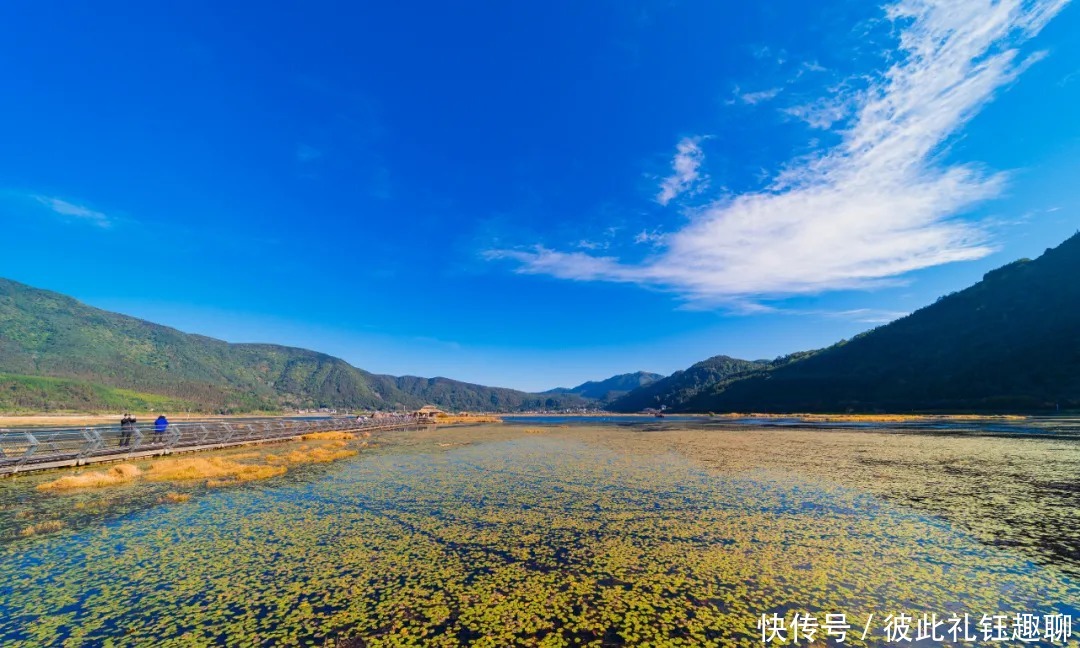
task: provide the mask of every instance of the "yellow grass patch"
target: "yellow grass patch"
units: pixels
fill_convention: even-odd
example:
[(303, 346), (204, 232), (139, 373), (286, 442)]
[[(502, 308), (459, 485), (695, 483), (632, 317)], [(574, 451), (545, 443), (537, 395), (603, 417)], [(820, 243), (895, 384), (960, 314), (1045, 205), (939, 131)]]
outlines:
[(247, 466), (248, 469), (231, 475), (225, 475), (223, 479), (211, 479), (206, 482), (206, 486), (211, 487), (222, 487), (247, 482), (261, 480), (285, 474), (288, 469), (284, 466), (258, 465)]
[(191, 495), (187, 493), (169, 492), (162, 497), (160, 501), (162, 502), (181, 503), (190, 500)]
[(20, 535), (24, 537), (28, 537), (45, 533), (49, 533), (58, 531), (62, 529), (66, 526), (62, 521), (56, 520), (51, 520), (38, 523), (24, 528), (20, 531)]
[(275, 460), (293, 464), (316, 463), (326, 463), (353, 456), (358, 454), (357, 450), (337, 449), (322, 447), (302, 447), (280, 457), (275, 457)]
[(211, 479), (226, 480), (230, 483), (265, 479), (286, 473), (285, 467), (240, 463), (224, 457), (190, 458), (172, 459), (160, 461), (152, 465), (145, 478), (152, 481), (177, 481)]
[(356, 438), (356, 434), (352, 432), (340, 431), (328, 431), (324, 432), (319, 432), (302, 435), (300, 439), (307, 440), (351, 440)]
[(467, 423), (501, 423), (502, 419), (496, 416), (478, 415), (470, 415), (462, 416), (447, 415), (435, 417), (435, 422), (440, 425)]
[[(266, 479), (284, 474), (290, 464), (326, 463), (358, 455), (357, 449), (347, 449), (356, 436), (345, 432), (324, 432), (311, 435), (317, 443), (300, 446), (284, 454), (266, 454), (250, 451), (221, 456), (174, 458), (156, 460), (144, 472), (133, 464), (121, 464), (104, 471), (87, 472), (63, 477), (36, 487), (43, 491), (62, 491), (119, 485), (141, 478), (157, 482), (207, 480), (207, 486), (217, 487), (244, 482)], [(162, 502), (185, 502), (189, 495), (171, 493), (161, 498)], [(369, 444), (362, 440), (357, 446), (364, 447)], [(257, 461), (242, 462), (243, 458)]]
[(84, 488), (94, 488), (118, 485), (131, 481), (141, 475), (142, 471), (137, 467), (131, 464), (121, 464), (104, 471), (96, 471), (62, 477), (56, 480), (38, 485), (37, 490), (68, 490)]

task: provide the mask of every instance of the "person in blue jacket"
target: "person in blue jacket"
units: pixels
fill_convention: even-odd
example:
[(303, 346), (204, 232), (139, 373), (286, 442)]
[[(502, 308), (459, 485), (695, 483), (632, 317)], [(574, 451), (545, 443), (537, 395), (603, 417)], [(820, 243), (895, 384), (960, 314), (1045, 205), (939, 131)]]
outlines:
[(155, 442), (161, 442), (168, 427), (169, 423), (164, 414), (162, 414), (155, 420), (154, 427), (154, 438)]

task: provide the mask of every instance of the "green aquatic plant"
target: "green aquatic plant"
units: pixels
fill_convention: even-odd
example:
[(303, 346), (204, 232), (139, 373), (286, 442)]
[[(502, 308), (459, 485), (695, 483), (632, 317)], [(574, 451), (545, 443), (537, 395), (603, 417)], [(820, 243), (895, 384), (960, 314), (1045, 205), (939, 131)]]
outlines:
[[(1080, 588), (1060, 570), (1035, 566), (1013, 551), (993, 547), (951, 524), (807, 469), (774, 471), (762, 439), (699, 431), (701, 460), (689, 457), (683, 431), (642, 433), (611, 428), (552, 429), (540, 436), (509, 428), (440, 430), (388, 436), (372, 451), (329, 464), (301, 464), (279, 478), (211, 491), (192, 481), (193, 501), (181, 507), (151, 505), (58, 534), (0, 543), (0, 583), (19, 583), (0, 591), (0, 639), (5, 645), (258, 646), (291, 645), (395, 646), (761, 645), (756, 623), (761, 614), (844, 612), (854, 627), (886, 611), (981, 614), (1020, 610), (1044, 613), (1074, 611)], [(37, 492), (29, 482), (10, 485), (5, 501), (56, 502), (59, 497)], [(781, 433), (770, 442), (806, 451), (808, 442)], [(830, 439), (830, 450), (860, 448), (859, 441)], [(121, 506), (132, 489), (122, 489), (102, 510)], [(851, 646), (881, 644), (855, 635), (847, 638)]]

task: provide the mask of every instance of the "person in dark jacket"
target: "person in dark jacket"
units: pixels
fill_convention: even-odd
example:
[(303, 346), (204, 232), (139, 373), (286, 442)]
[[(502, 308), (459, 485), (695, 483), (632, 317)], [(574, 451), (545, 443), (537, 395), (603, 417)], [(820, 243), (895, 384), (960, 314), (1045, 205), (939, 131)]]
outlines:
[(136, 421), (137, 420), (128, 413), (124, 413), (121, 422), (120, 428), (121, 432), (120, 437), (120, 446), (125, 447), (129, 446)]
[(169, 423), (165, 415), (161, 414), (155, 421), (154, 426), (154, 442), (160, 443), (163, 439), (168, 427)]

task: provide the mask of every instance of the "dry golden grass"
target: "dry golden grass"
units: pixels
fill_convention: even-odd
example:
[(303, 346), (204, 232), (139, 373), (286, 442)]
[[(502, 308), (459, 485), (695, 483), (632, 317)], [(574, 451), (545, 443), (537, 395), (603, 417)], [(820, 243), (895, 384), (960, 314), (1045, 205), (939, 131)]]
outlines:
[(351, 440), (356, 438), (356, 434), (351, 432), (341, 431), (327, 431), (325, 432), (319, 432), (302, 435), (301, 439), (306, 441), (311, 440)]
[(436, 418), (434, 422), (440, 425), (456, 424), (461, 423), (501, 423), (502, 419), (496, 416), (480, 415), (456, 416), (451, 415), (447, 416), (440, 416)]
[(191, 494), (174, 492), (168, 492), (159, 501), (163, 503), (169, 502), (172, 503), (180, 503), (185, 502), (191, 499)]
[(225, 479), (213, 479), (206, 482), (207, 487), (219, 487), (242, 483), (267, 479), (285, 474), (288, 469), (284, 466), (259, 465), (255, 466), (250, 466), (248, 470), (225, 476)]
[(163, 460), (153, 464), (144, 478), (151, 481), (180, 481), (210, 479), (224, 479), (230, 482), (241, 482), (265, 479), (286, 473), (285, 467), (240, 463), (224, 457), (196, 457)]
[(542, 429), (536, 428), (527, 428), (529, 429), (525, 429), (525, 433), (530, 434), (542, 434), (546, 432)]
[[(344, 432), (327, 432), (310, 435), (316, 443), (308, 445), (286, 446), (286, 454), (274, 454), (249, 451), (215, 456), (160, 459), (153, 462), (144, 472), (133, 464), (121, 464), (104, 471), (88, 472), (66, 476), (37, 486), (42, 491), (64, 491), (120, 485), (141, 478), (148, 481), (161, 482), (206, 480), (207, 486), (218, 487), (275, 477), (286, 473), (290, 464), (326, 463), (358, 455), (358, 451), (347, 447), (357, 439), (353, 434)], [(185, 502), (189, 495), (169, 493), (162, 498), (162, 502)], [(368, 446), (367, 440), (352, 444), (359, 448)]]
[(27, 526), (20, 531), (21, 536), (26, 537), (59, 531), (67, 526), (62, 521), (56, 520), (50, 520)]
[(118, 485), (132, 481), (141, 475), (142, 471), (137, 467), (131, 464), (121, 464), (104, 471), (90, 472), (62, 477), (56, 480), (38, 485), (37, 490), (69, 490), (87, 488), (95, 488)]
[(328, 463), (336, 460), (354, 456), (358, 454), (357, 450), (338, 449), (323, 447), (302, 447), (283, 456), (274, 458), (274, 460), (292, 464), (317, 463)]

